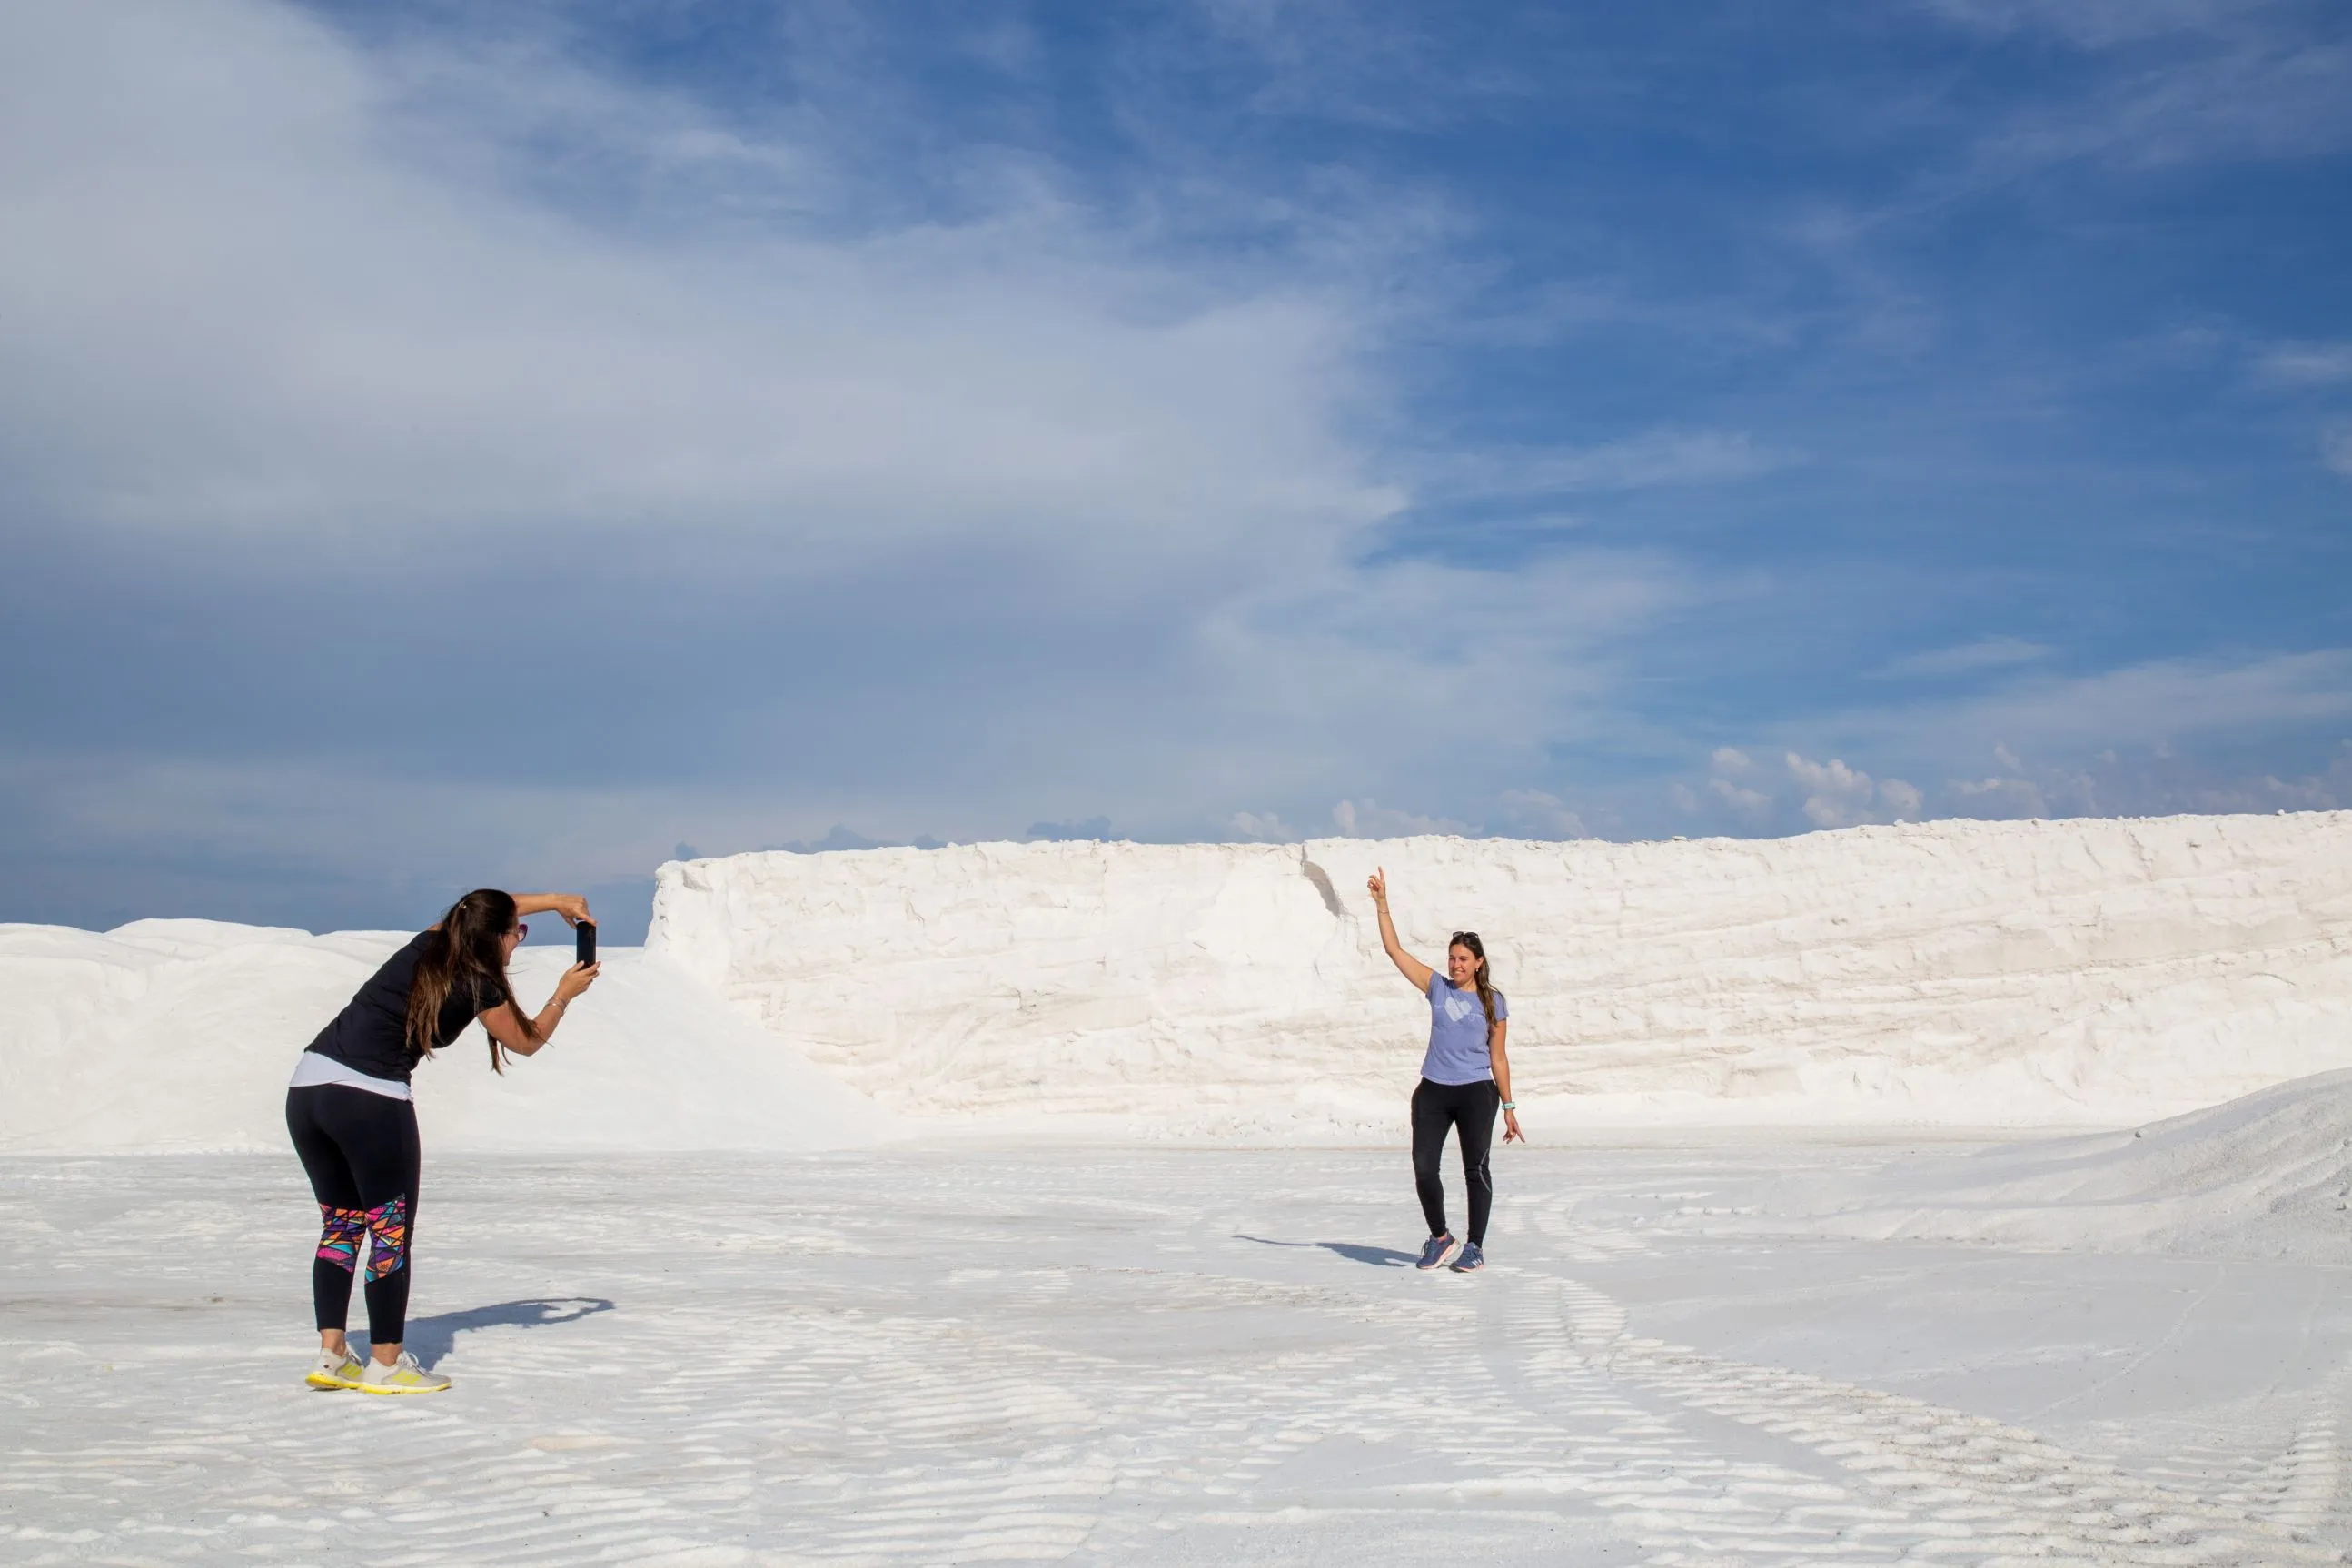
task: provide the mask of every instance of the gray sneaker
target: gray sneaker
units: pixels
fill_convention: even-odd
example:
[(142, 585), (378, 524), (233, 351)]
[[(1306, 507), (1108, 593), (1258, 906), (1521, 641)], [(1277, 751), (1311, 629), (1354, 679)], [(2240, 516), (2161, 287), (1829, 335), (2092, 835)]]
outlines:
[(1448, 1233), (1430, 1237), (1426, 1243), (1416, 1267), (1424, 1271), (1439, 1268), (1453, 1261), (1461, 1251), (1462, 1244)]
[(403, 1349), (394, 1363), (387, 1364), (371, 1358), (366, 1363), (361, 1381), (351, 1385), (364, 1393), (389, 1395), (425, 1394), (446, 1391), (450, 1387), (450, 1379), (422, 1370), (412, 1352)]
[(1465, 1246), (1452, 1266), (1453, 1271), (1463, 1272), (1475, 1271), (1483, 1268), (1485, 1262), (1482, 1250), (1477, 1244), (1472, 1243)]
[(358, 1387), (363, 1375), (364, 1363), (347, 1347), (340, 1352), (320, 1351), (317, 1363), (305, 1380), (310, 1386), (320, 1389), (337, 1390)]

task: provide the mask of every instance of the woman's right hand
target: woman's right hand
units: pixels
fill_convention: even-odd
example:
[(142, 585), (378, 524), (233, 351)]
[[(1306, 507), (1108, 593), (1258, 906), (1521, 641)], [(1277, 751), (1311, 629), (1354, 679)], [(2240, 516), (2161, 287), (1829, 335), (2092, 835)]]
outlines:
[(556, 988), (557, 1002), (567, 1004), (592, 985), (601, 972), (601, 963), (583, 965), (576, 964), (566, 969), (559, 977)]
[(1376, 905), (1385, 905), (1387, 898), (1384, 869), (1376, 868), (1374, 874), (1368, 880), (1368, 889)]

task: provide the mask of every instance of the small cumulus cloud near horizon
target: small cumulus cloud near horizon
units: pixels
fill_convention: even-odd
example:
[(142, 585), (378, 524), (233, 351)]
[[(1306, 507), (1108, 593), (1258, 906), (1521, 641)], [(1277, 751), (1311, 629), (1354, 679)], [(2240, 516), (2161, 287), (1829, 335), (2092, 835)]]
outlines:
[[(1831, 10), (1583, 21), (1149, 6), (1091, 26), (843, 14), (802, 3), (713, 15), (685, 42), (648, 12), (389, 10), (263, 0), (0, 9), (0, 654), (38, 677), (0, 692), (0, 918), (102, 924), (151, 913), (382, 927), (482, 882), (636, 888), (670, 852), (1104, 836), (1265, 841), (1445, 832), (1554, 839), (1802, 831), (1933, 816), (2342, 806), (2351, 730), (2351, 353), (2331, 305), (2352, 241), (2318, 215), (2352, 169), (2352, 129), (2313, 17), (2265, 8), (2225, 39), (2176, 18), (2092, 26), (2057, 6), (1920, 6), (1865, 25)], [(1980, 90), (1932, 121), (1862, 45), (1883, 26), (1917, 60), (1967, 63)], [(1729, 44), (1748, 68), (1703, 107), (1683, 85)], [(1990, 241), (1969, 267), (1932, 244), (1941, 212)], [(2235, 284), (2251, 247), (2276, 258), (2259, 308)], [(2103, 312), (2051, 279), (2099, 277)]]

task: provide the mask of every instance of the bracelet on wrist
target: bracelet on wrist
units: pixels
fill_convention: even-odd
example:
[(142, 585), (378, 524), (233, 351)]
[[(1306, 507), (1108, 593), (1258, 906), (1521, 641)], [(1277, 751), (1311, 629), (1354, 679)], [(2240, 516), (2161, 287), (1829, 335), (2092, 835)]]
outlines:
[(1516, 1111), (1516, 1101), (1507, 1100), (1501, 1101), (1499, 1109), (1505, 1111)]

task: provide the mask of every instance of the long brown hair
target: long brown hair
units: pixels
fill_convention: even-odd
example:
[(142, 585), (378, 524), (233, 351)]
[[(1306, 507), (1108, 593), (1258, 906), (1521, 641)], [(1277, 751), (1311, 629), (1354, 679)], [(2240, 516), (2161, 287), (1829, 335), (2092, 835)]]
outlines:
[(1459, 945), (1471, 952), (1476, 961), (1474, 975), (1475, 984), (1490, 1030), (1496, 1022), (1489, 967), (1481, 940), (1475, 931), (1455, 931), (1449, 941), (1449, 947)]
[[(432, 1057), (436, 1047), (441, 1008), (460, 985), (474, 996), (502, 995), (526, 1037), (536, 1043), (540, 1037), (532, 1019), (513, 1001), (501, 940), (516, 927), (520, 913), (513, 896), (499, 889), (483, 889), (470, 892), (453, 904), (429, 936), (415, 969), (408, 998), (405, 1033), (410, 1050), (418, 1057)], [(503, 1047), (493, 1035), (488, 1045), (493, 1070), (502, 1074)]]

